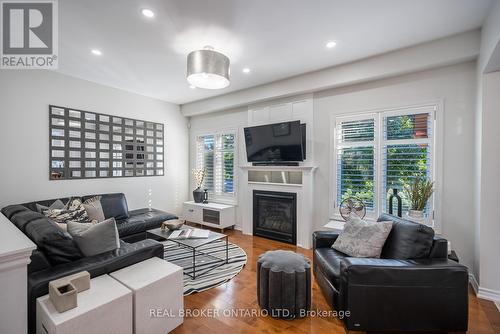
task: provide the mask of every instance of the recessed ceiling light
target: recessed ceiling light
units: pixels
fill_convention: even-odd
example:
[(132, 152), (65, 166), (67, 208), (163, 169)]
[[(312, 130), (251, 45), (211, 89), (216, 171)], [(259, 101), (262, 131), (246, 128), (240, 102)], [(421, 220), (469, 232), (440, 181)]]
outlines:
[(327, 42), (326, 45), (327, 48), (332, 48), (336, 46), (338, 44), (334, 41), (329, 41), (331, 42)]
[(196, 86), (192, 85), (189, 85), (189, 88), (194, 89), (196, 89)]
[(99, 50), (97, 49), (93, 49), (92, 48), (91, 53), (97, 56), (101, 56), (102, 54), (103, 53)]
[(152, 10), (148, 9), (142, 9), (142, 11), (141, 11), (144, 16), (148, 18), (152, 18), (156, 15), (155, 14)]
[(244, 68), (243, 71), (243, 73), (250, 73), (251, 70), (248, 68)]

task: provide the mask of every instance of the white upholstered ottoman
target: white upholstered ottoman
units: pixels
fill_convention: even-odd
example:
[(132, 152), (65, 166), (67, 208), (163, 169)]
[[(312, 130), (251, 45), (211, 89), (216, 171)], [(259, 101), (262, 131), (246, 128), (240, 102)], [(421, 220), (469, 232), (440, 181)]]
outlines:
[(37, 298), (37, 334), (74, 334), (78, 333), (93, 334), (132, 334), (132, 292), (127, 288), (112, 278), (107, 275), (103, 275), (90, 280), (90, 289), (78, 293), (77, 301), (78, 305), (77, 307), (61, 313), (57, 311), (47, 295)]
[(164, 334), (173, 330), (183, 322), (183, 269), (178, 266), (155, 257), (111, 273), (112, 277), (133, 291), (133, 326), (135, 334)]

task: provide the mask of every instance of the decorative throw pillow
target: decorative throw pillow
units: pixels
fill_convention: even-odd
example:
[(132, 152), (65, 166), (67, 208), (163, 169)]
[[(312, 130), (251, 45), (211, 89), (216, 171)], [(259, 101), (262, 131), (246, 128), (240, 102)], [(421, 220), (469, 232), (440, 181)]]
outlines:
[(345, 224), (344, 229), (340, 234), (332, 246), (332, 248), (353, 257), (374, 258), (379, 258), (384, 244), (392, 228), (392, 221), (382, 222), (367, 222), (354, 215)]
[(77, 222), (86, 223), (90, 222), (89, 218), (85, 209), (82, 204), (82, 202), (78, 199), (72, 199), (68, 204), (67, 209), (50, 209), (44, 212), (44, 215), (57, 223), (61, 223), (65, 224), (69, 221), (73, 221)]
[(42, 214), (46, 211), (51, 209), (55, 209), (62, 210), (66, 208), (66, 205), (59, 199), (58, 199), (52, 203), (49, 207), (36, 203), (37, 212)]
[(101, 201), (100, 203), (101, 196), (95, 196), (84, 201), (82, 205), (85, 209), (90, 220), (100, 222), (104, 221), (105, 219), (104, 213), (102, 208)]
[(120, 248), (120, 241), (114, 217), (99, 223), (80, 223), (71, 221), (67, 223), (69, 233), (73, 238), (83, 254), (86, 256), (91, 256), (114, 250)]

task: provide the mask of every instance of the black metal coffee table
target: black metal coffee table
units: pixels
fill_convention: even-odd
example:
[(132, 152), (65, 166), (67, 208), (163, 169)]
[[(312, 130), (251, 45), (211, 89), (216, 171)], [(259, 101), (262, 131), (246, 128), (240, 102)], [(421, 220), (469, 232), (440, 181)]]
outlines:
[[(209, 272), (223, 265), (228, 263), (228, 236), (224, 234), (211, 231), (210, 230), (208, 238), (182, 239), (167, 239), (173, 231), (167, 229), (156, 228), (147, 231), (147, 238), (165, 241), (171, 241), (177, 244), (178, 246), (186, 248), (192, 251), (192, 270), (184, 268), (184, 273), (193, 279)], [(222, 240), (225, 239), (225, 260), (208, 253), (199, 250), (200, 247)], [(208, 268), (200, 272), (196, 270), (197, 264), (197, 259), (201, 257), (207, 257), (215, 261)], [(197, 229), (190, 227), (183, 227), (183, 229)]]

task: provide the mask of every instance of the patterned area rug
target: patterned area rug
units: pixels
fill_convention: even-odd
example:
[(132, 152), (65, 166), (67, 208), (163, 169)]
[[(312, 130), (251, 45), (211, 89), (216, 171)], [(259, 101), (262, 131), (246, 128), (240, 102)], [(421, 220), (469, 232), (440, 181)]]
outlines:
[[(240, 272), (247, 262), (247, 256), (244, 250), (235, 244), (229, 243), (228, 260), (228, 264), (224, 264), (193, 279), (184, 273), (184, 295), (188, 295), (194, 292), (201, 292), (228, 282)], [(182, 247), (171, 241), (162, 242), (165, 250), (164, 257), (165, 260), (183, 267), (185, 271), (192, 272), (192, 250)], [(216, 257), (225, 260), (225, 241), (219, 241), (198, 248), (198, 250)], [(215, 259), (197, 255), (196, 268), (197, 274), (205, 271), (219, 262)]]

